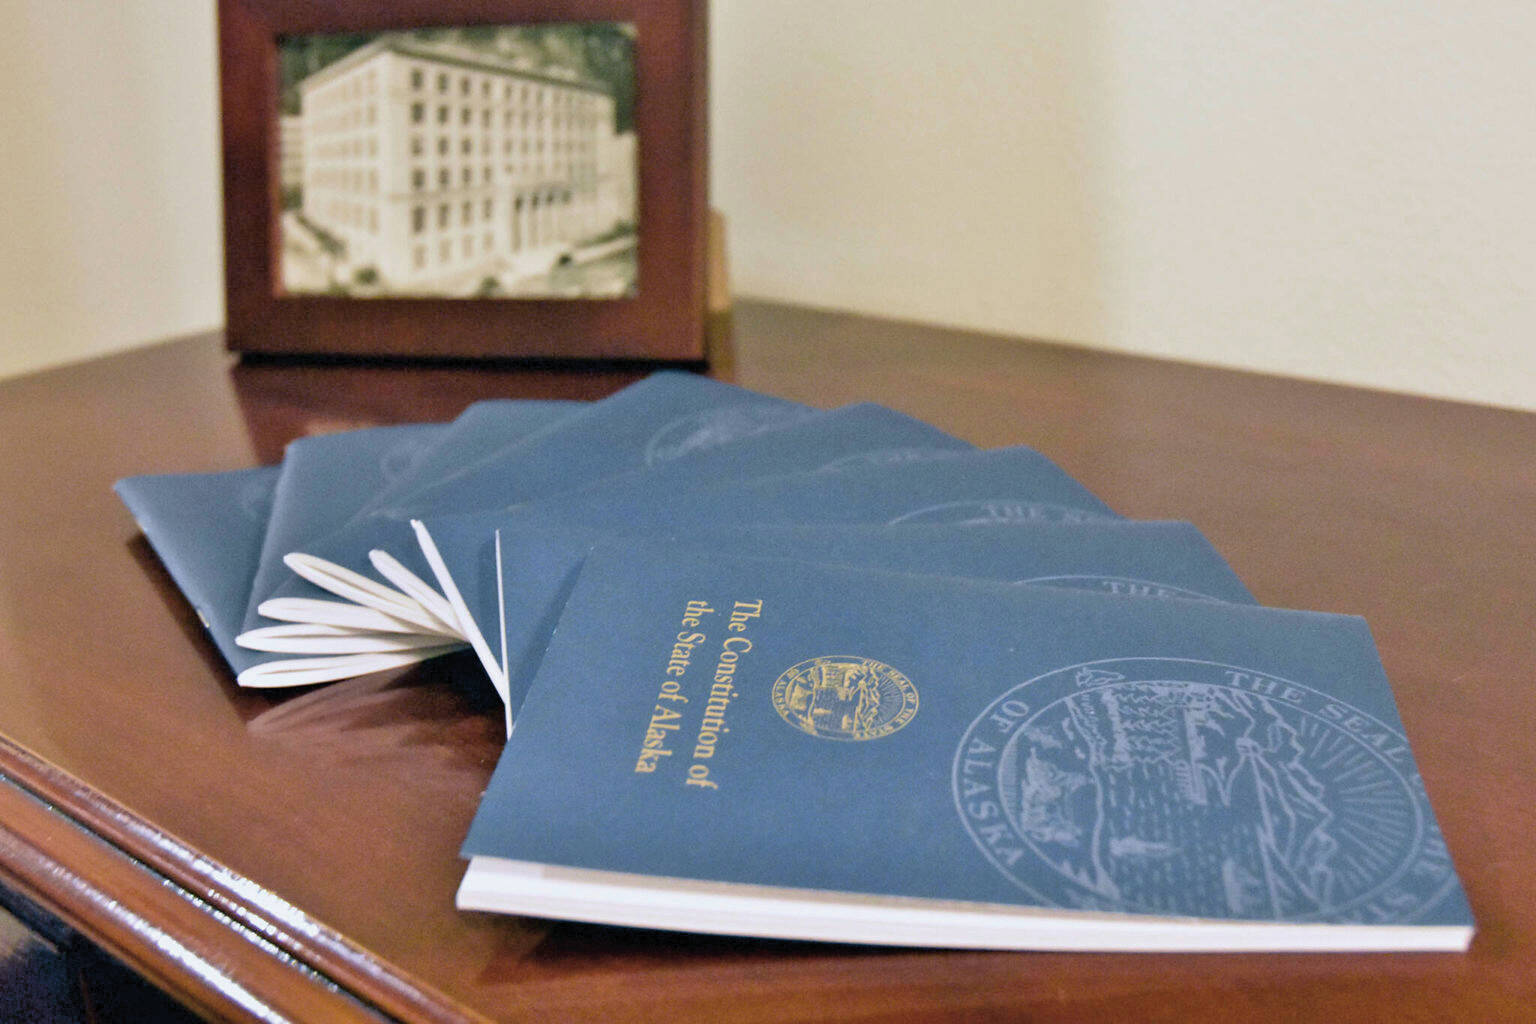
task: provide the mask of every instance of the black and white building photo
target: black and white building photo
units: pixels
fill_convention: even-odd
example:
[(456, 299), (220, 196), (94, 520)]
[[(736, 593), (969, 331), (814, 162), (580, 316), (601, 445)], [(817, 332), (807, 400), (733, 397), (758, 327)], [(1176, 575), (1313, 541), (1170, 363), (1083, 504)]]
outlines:
[(288, 37), (280, 41), (279, 169), (282, 188), (282, 279), (285, 292), (359, 297), (606, 298), (633, 295), (636, 282), (636, 146), (633, 125), (633, 30), (619, 23), (433, 29), (368, 35)]

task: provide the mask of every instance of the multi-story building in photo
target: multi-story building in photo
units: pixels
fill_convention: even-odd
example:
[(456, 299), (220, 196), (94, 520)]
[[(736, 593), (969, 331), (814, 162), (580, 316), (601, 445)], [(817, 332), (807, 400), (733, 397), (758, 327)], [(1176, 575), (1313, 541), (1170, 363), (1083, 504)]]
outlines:
[(283, 190), (302, 186), (303, 148), (303, 119), (296, 115), (282, 115), (279, 120), (280, 142), (280, 183)]
[(404, 36), (383, 36), (304, 79), (298, 84), (303, 122), (303, 212), (305, 220), (345, 244), (345, 264), (353, 275), (372, 267), (386, 291), (468, 294), (491, 276), (505, 282), (547, 270), (581, 241), (616, 233), (635, 221), (633, 136), (616, 137), (615, 100), (602, 86), (565, 75), (536, 71), (479, 49), (421, 42)]

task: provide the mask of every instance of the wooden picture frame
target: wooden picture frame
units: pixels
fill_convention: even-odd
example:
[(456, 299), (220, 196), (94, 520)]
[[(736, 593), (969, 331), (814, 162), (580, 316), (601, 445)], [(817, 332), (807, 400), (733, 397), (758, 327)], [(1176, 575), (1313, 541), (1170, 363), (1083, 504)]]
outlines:
[[(219, 0), (219, 11), (228, 349), (244, 353), (419, 358), (572, 358), (698, 361), (705, 358), (707, 193), (706, 86), (706, 5), (704, 0)], [(283, 284), (283, 202), (279, 108), (279, 45), (282, 40), (338, 34), (607, 22), (633, 28), (634, 207), (638, 217), (632, 292), (621, 297), (506, 297), (489, 278), (480, 298), (394, 293), (370, 297), (289, 291)], [(372, 188), (401, 200), (394, 169), (386, 169), (387, 182)], [(487, 222), (495, 204), (485, 200)]]

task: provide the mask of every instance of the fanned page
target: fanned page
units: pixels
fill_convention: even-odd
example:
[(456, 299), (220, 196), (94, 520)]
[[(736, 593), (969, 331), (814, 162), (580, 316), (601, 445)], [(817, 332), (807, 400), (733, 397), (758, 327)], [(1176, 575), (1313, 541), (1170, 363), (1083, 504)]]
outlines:
[(587, 559), (463, 848), (473, 859), (458, 897), (460, 907), (640, 926), (777, 937), (962, 947), (1114, 950), (1465, 949), (1473, 918), (1432, 811), (1367, 627), (1356, 618), (1199, 600), (1162, 600), (725, 556), (633, 541), (601, 546)]
[(237, 643), (259, 561), (280, 470), (278, 466), (214, 473), (148, 475), (121, 479), (114, 487), (236, 677), (251, 672), (268, 686), (290, 686), (345, 678), (408, 664), (464, 647), (461, 637), (426, 639), (402, 634), (406, 624), (379, 614), (367, 619), (368, 610), (329, 601), (325, 607), (339, 616), (335, 624), (274, 627), (261, 643), (266, 650), (252, 649)]
[[(251, 584), (238, 643), (246, 650), (238, 677), (243, 686), (289, 686), (328, 681), (404, 665), (462, 648), (464, 641), (450, 607), (418, 574), (388, 558), (382, 564), (382, 580), (302, 557), (302, 548), (376, 508), (453, 473), (460, 463), (491, 457), (553, 426), (579, 409), (581, 403), (548, 401), (493, 401), (473, 404), (451, 424), (375, 428), (295, 441), (286, 453), (275, 501), (278, 509), (263, 545), (255, 580)], [(292, 578), (305, 579), (307, 588), (275, 602), (266, 597)]]
[(409, 473), (412, 463), (435, 442), (445, 428), (438, 424), (410, 424), (361, 429), (296, 439), (286, 447), (280, 468), (257, 580), (258, 587), (269, 585), (267, 576), (281, 568), (281, 556), (300, 548), (306, 540), (331, 532), (352, 518), (371, 498), (392, 481)]

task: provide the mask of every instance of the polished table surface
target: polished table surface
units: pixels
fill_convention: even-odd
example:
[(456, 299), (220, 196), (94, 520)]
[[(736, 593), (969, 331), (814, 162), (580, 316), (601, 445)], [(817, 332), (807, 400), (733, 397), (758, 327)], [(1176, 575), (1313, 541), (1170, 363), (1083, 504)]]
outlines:
[(848, 1020), (923, 1019), (1536, 1019), (1536, 416), (757, 303), (739, 303), (713, 372), (750, 387), (823, 407), (865, 399), (891, 405), (982, 446), (1024, 443), (1044, 451), (1126, 516), (1194, 520), (1265, 604), (1363, 614), (1371, 623), (1438, 815), (1477, 916), (1478, 934), (1468, 955), (1082, 955), (923, 951), (721, 939), (456, 912), (457, 849), (499, 751), (499, 716), (464, 673), (437, 666), (291, 693), (241, 692), (110, 487), (125, 474), (230, 469), (278, 460), (285, 443), (305, 434), (456, 415), (468, 402), (491, 397), (600, 397), (639, 377), (638, 367), (237, 364), (214, 336), (184, 339), (0, 384), (0, 883), (39, 902), (203, 1015), (238, 1019)]

